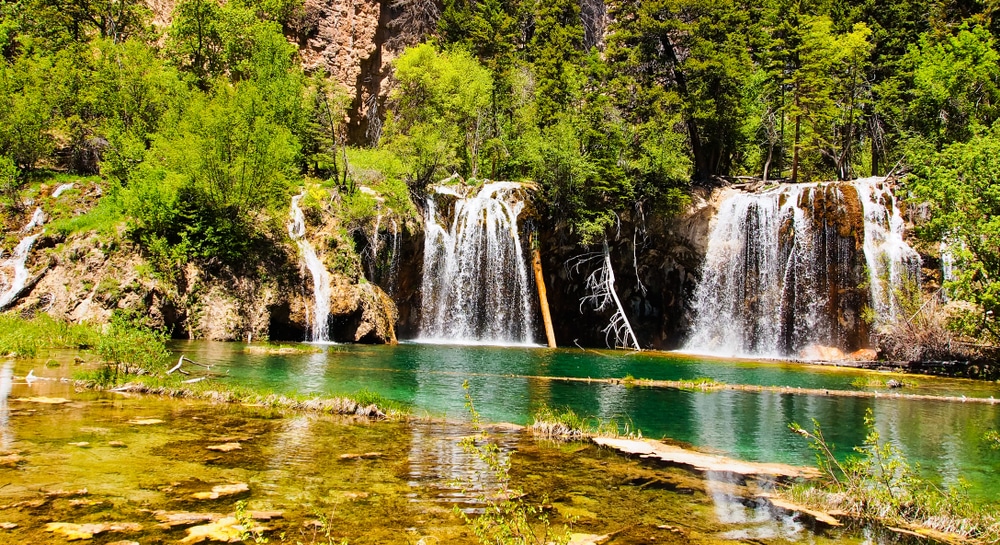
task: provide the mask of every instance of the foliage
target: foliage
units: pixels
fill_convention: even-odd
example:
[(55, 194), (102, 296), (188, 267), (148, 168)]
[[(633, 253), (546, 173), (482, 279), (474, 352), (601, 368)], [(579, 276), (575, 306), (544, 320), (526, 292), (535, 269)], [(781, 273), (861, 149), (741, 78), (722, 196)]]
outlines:
[(26, 319), (16, 314), (6, 313), (0, 315), (0, 354), (18, 357), (35, 357), (43, 350), (58, 348), (86, 349), (95, 346), (98, 342), (99, 331), (92, 326), (83, 324), (73, 324), (53, 318), (47, 314), (42, 313), (30, 319)]
[(988, 542), (1000, 538), (1000, 522), (994, 513), (975, 507), (963, 490), (942, 490), (922, 476), (909, 464), (897, 446), (881, 439), (872, 411), (868, 408), (865, 418), (867, 433), (864, 443), (855, 448), (856, 456), (851, 456), (841, 463), (834, 454), (834, 448), (825, 438), (818, 422), (814, 421), (811, 432), (794, 423), (789, 425), (790, 429), (810, 441), (810, 447), (817, 452), (817, 463), (826, 478), (825, 488), (800, 490), (796, 493), (812, 503), (821, 502), (824, 509), (838, 509), (857, 519), (899, 526), (921, 526)]
[(406, 50), (394, 63), (397, 85), (389, 94), (391, 104), (385, 127), (385, 145), (399, 155), (407, 166), (407, 182), (412, 186), (421, 187), (454, 171), (474, 178), (478, 173), (480, 148), (483, 142), (483, 127), (493, 83), (489, 72), (464, 50), (439, 52), (430, 44), (425, 43)]
[(263, 535), (263, 530), (255, 521), (252, 515), (247, 509), (247, 504), (246, 500), (240, 500), (235, 504), (234, 515), (239, 525), (242, 529), (240, 539), (244, 542), (252, 542), (258, 544), (264, 544), (269, 543), (269, 539)]
[(164, 344), (167, 338), (164, 332), (152, 329), (144, 324), (140, 316), (118, 310), (113, 313), (110, 322), (98, 341), (96, 348), (104, 362), (104, 366), (99, 373), (97, 382), (105, 386), (116, 384), (127, 376), (149, 372), (159, 369), (165, 361), (169, 354)]
[(0, 156), (0, 198), (2, 198), (2, 203), (7, 209), (16, 210), (20, 210), (23, 206), (21, 195), (21, 190), (23, 186), (19, 171), (13, 160), (5, 156)]
[[(471, 417), (474, 435), (463, 438), (460, 443), (464, 452), (475, 455), (487, 468), (493, 490), (488, 492), (485, 486), (479, 500), (485, 505), (483, 512), (473, 518), (456, 506), (455, 511), (472, 530), (482, 544), (524, 545), (531, 544), (539, 545), (551, 543), (564, 544), (569, 543), (569, 531), (552, 533), (547, 516), (540, 507), (526, 503), (523, 491), (513, 486), (510, 477), (511, 455), (503, 452), (495, 440), (491, 438), (482, 423), (469, 392), (469, 385), (466, 381), (462, 386), (465, 391), (466, 407)], [(466, 490), (477, 488), (471, 480), (466, 485)]]
[(529, 427), (532, 433), (546, 438), (567, 439), (573, 440), (591, 436), (616, 437), (636, 435), (641, 438), (641, 430), (632, 431), (628, 423), (621, 424), (615, 419), (606, 420), (592, 417), (588, 418), (579, 415), (571, 409), (558, 410), (546, 406), (542, 406), (536, 410), (533, 416), (533, 422)]
[(984, 435), (984, 439), (990, 446), (994, 450), (1000, 450), (1000, 432), (993, 430), (988, 430)]
[(995, 174), (1000, 170), (1000, 126), (966, 142), (952, 143), (938, 152), (929, 147), (920, 147), (914, 151), (914, 162), (919, 165), (906, 180), (906, 187), (912, 192), (911, 203), (915, 205), (926, 203), (933, 207), (933, 213), (916, 228), (917, 235), (931, 244), (946, 243), (954, 263), (954, 277), (945, 281), (945, 288), (951, 297), (975, 303), (969, 321), (977, 326), (979, 336), (1000, 342), (1000, 325), (997, 320), (1000, 310), (1000, 187)]

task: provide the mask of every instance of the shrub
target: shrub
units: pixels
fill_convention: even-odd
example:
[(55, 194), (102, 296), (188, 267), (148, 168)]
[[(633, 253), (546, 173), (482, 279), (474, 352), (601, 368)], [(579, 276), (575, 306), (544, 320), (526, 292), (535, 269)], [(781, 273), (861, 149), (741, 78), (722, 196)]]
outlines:
[(116, 311), (98, 343), (97, 350), (105, 363), (98, 375), (97, 381), (104, 386), (115, 384), (125, 376), (146, 373), (162, 365), (169, 354), (165, 346), (166, 334), (145, 325), (138, 316), (127, 312)]

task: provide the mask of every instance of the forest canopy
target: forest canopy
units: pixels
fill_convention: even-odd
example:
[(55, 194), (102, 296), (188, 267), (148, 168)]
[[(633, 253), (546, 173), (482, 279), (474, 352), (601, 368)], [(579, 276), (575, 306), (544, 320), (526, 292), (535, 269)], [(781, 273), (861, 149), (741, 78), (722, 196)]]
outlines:
[[(352, 89), (358, 82), (339, 82), (321, 69), (304, 70), (299, 45), (309, 12), (302, 0), (181, 0), (165, 15), (141, 1), (17, 0), (0, 3), (0, 194), (8, 211), (21, 211), (20, 191), (31, 180), (54, 170), (99, 174), (113, 186), (107, 209), (128, 220), (128, 235), (163, 269), (193, 259), (238, 262), (269, 236), (279, 236), (287, 198), (308, 180), (338, 188), (349, 197), (373, 167), (396, 203), (421, 194), (427, 184), (456, 173), (467, 179), (533, 180), (540, 188), (537, 206), (544, 223), (565, 226), (576, 244), (599, 244), (622, 218), (640, 209), (668, 215), (686, 204), (692, 187), (750, 177), (766, 181), (805, 182), (913, 172), (903, 184), (915, 204), (930, 203), (933, 218), (918, 231), (928, 241), (949, 243), (963, 273), (951, 281), (954, 294), (996, 313), (998, 296), (996, 173), (999, 20), (991, 4), (929, 0), (821, 2), (706, 0), (390, 0), (385, 56), (396, 60), (373, 109)], [(369, 131), (348, 130), (348, 120), (369, 111)], [(352, 168), (351, 157), (361, 157), (365, 168)]]

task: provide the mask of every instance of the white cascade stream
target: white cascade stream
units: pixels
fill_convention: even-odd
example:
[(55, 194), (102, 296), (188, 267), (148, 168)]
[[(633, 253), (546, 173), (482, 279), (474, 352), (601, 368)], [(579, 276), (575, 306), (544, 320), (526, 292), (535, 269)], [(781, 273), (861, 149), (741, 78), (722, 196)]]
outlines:
[(869, 277), (871, 304), (877, 316), (884, 319), (894, 316), (900, 312), (899, 303), (892, 290), (911, 282), (913, 288), (918, 288), (921, 259), (918, 253), (904, 241), (904, 221), (893, 192), (882, 178), (865, 178), (854, 182), (864, 209), (865, 219), (864, 251)]
[(903, 220), (890, 187), (879, 177), (839, 183), (784, 184), (755, 194), (731, 190), (722, 203), (710, 233), (701, 279), (694, 296), (694, 323), (684, 351), (724, 356), (789, 357), (813, 358), (816, 346), (848, 351), (867, 345), (867, 326), (861, 318), (862, 307), (870, 304), (879, 318), (890, 318), (899, 309), (892, 301), (892, 290), (904, 283), (918, 281), (920, 258), (903, 240)]
[(467, 195), (461, 195), (451, 185), (434, 188), (437, 195), (454, 197), (453, 211), (440, 215), (434, 195), (428, 197), (425, 224), (420, 340), (430, 342), (499, 344), (533, 344), (534, 326), (531, 286), (517, 221), (524, 204), (520, 197), (521, 185), (513, 182), (491, 182)]
[[(0, 263), (0, 286), (4, 287), (0, 295), (0, 309), (6, 308), (24, 287), (29, 277), (29, 271), (26, 264), (32, 247), (41, 233), (37, 233), (23, 238), (15, 248), (9, 258)], [(43, 224), (45, 220), (45, 215), (39, 206), (35, 211), (29, 223), (21, 229), (22, 234), (30, 232)]]
[(291, 219), (288, 225), (288, 231), (290, 238), (296, 242), (302, 254), (305, 267), (310, 273), (313, 280), (313, 307), (310, 319), (310, 341), (315, 342), (329, 342), (329, 332), (328, 317), (330, 312), (331, 286), (330, 274), (312, 246), (305, 236), (306, 226), (304, 214), (299, 205), (305, 193), (292, 197), (290, 213)]

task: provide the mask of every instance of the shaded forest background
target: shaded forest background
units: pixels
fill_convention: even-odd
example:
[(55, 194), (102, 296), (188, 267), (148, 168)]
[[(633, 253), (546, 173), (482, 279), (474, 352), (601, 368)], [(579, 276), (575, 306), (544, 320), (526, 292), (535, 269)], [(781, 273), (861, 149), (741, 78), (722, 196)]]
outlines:
[[(23, 196), (30, 185), (65, 172), (101, 176), (108, 188), (95, 210), (54, 226), (64, 233), (125, 227), (123, 233), (165, 277), (190, 261), (224, 268), (258, 259), (268, 240), (283, 236), (289, 198), (303, 186), (336, 189), (339, 214), (347, 228), (366, 224), (382, 201), (403, 216), (413, 216), (427, 185), (455, 173), (467, 179), (532, 180), (540, 187), (536, 205), (541, 223), (564, 226), (581, 248), (602, 243), (623, 215), (670, 215), (686, 207), (693, 187), (726, 183), (741, 177), (773, 181), (804, 182), (893, 174), (903, 176), (900, 188), (914, 213), (917, 234), (929, 248), (946, 245), (956, 274), (945, 286), (949, 297), (969, 303), (956, 327), (985, 342), (998, 340), (996, 314), (1000, 312), (1000, 128), (996, 123), (1000, 84), (997, 42), (1000, 18), (993, 4), (955, 1), (842, 2), (691, 0), (548, 0), (386, 0), (381, 10), (392, 15), (386, 54), (396, 57), (383, 92), (365, 101), (320, 67), (304, 67), (298, 38), (315, 23), (314, 5), (297, 0), (181, 0), (166, 15), (132, 0), (6, 0), (0, 10), (0, 191), (11, 237), (29, 209)], [(372, 187), (381, 201), (358, 188)], [(363, 131), (351, 123), (364, 116)]]

